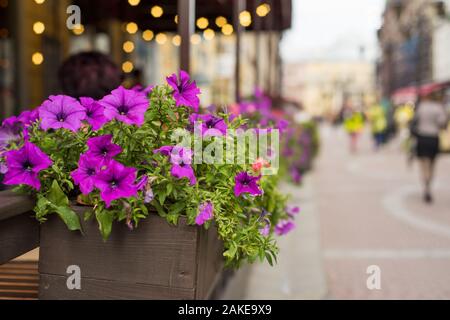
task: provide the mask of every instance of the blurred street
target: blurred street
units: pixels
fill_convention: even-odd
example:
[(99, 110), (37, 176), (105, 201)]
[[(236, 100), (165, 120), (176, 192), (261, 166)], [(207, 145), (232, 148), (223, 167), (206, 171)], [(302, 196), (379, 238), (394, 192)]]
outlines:
[[(414, 163), (412, 167), (407, 167), (406, 154), (397, 147), (395, 142), (375, 155), (367, 134), (361, 142), (360, 154), (352, 155), (345, 149), (347, 136), (342, 131), (332, 129), (323, 131), (323, 151), (314, 173), (315, 199), (320, 216), (321, 241), (328, 286), (328, 297), (342, 299), (364, 299), (368, 298), (385, 299), (405, 299), (450, 298), (450, 275), (448, 271), (450, 267), (450, 216), (448, 210), (450, 206), (450, 157), (442, 156), (437, 166), (435, 186), (435, 203), (431, 206), (423, 203), (418, 164)], [(366, 286), (366, 268), (371, 265), (378, 265), (381, 269), (381, 290), (369, 291)]]
[[(249, 276), (249, 286), (245, 297), (249, 299), (269, 298), (282, 299), (431, 299), (450, 298), (450, 273), (450, 217), (447, 210), (450, 205), (450, 156), (443, 156), (439, 159), (435, 187), (435, 202), (431, 205), (423, 204), (418, 163), (408, 166), (406, 155), (400, 148), (400, 141), (394, 141), (378, 153), (374, 152), (369, 134), (362, 136), (359, 153), (354, 155), (349, 152), (347, 146), (348, 138), (342, 129), (328, 127), (322, 128), (322, 150), (314, 171), (307, 179), (305, 186), (294, 191), (296, 201), (303, 208), (297, 230), (280, 241), (281, 252), (277, 268), (272, 268), (266, 265), (253, 266), (253, 271)], [(371, 264), (381, 267), (381, 290), (367, 290), (366, 282), (369, 275), (365, 272)]]

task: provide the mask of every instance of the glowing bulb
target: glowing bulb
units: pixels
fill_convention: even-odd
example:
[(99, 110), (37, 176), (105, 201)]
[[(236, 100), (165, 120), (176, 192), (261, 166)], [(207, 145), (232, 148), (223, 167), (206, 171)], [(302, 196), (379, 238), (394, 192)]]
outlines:
[(45, 29), (45, 24), (39, 21), (33, 24), (33, 30), (36, 34), (40, 34), (44, 33)]
[(221, 28), (225, 25), (227, 24), (227, 19), (224, 17), (222, 16), (220, 16), (216, 18), (215, 22), (218, 27)]
[(122, 64), (122, 70), (126, 73), (130, 73), (134, 70), (134, 66), (132, 62), (128, 61), (127, 61)]
[(265, 3), (266, 4), (262, 4), (257, 7), (256, 12), (258, 16), (263, 17), (267, 16), (270, 13), (271, 9), (270, 5)]
[(79, 35), (83, 34), (85, 30), (83, 25), (81, 23), (80, 25), (76, 25), (73, 30), (72, 30), (75, 35)]
[(231, 35), (234, 31), (234, 30), (233, 26), (227, 23), (228, 24), (225, 24), (222, 28), (222, 33), (227, 36)]
[(252, 18), (250, 12), (248, 11), (242, 11), (239, 15), (239, 20), (241, 25), (245, 27), (246, 27), (250, 26), (252, 22)]
[(37, 52), (32, 55), (32, 61), (34, 65), (41, 65), (44, 61), (44, 57), (42, 53), (38, 52)]
[(175, 24), (178, 24), (179, 20), (179, 16), (177, 15), (175, 15), (174, 20)]
[(162, 8), (163, 7), (157, 6), (153, 6), (151, 9), (151, 15), (156, 18), (160, 18), (163, 14), (164, 12)]
[(176, 46), (180, 46), (181, 44), (181, 36), (179, 35), (175, 35), (172, 39), (172, 44)]
[(140, 4), (140, 0), (128, 0), (128, 3), (132, 6), (138, 6)]
[(43, 4), (45, 1), (46, 0), (34, 0), (36, 4)]
[(135, 22), (131, 22), (126, 25), (126, 29), (129, 34), (135, 34), (138, 30), (138, 26)]
[(127, 41), (123, 44), (123, 48), (124, 52), (129, 53), (133, 52), (135, 48), (135, 47), (134, 43), (130, 41)]
[(199, 29), (206, 29), (208, 27), (209, 23), (208, 19), (204, 17), (200, 17), (199, 19), (198, 17), (196, 24)]
[(158, 44), (162, 45), (166, 43), (167, 39), (167, 38), (166, 34), (162, 33), (159, 33), (157, 34), (155, 39)]
[(215, 37), (215, 33), (213, 29), (207, 28), (209, 29), (206, 29), (203, 33), (204, 38), (209, 41), (210, 40), (211, 40)]
[(198, 34), (193, 34), (191, 37), (191, 43), (195, 45), (197, 45), (201, 43), (201, 36)]
[(146, 41), (150, 41), (154, 38), (154, 34), (153, 31), (149, 30), (145, 30), (142, 34), (142, 38)]

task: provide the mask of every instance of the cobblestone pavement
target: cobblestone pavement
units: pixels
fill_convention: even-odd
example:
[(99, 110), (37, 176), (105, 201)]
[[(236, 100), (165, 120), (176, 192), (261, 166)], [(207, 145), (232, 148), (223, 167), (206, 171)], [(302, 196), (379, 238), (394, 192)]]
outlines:
[[(322, 130), (322, 152), (311, 179), (314, 192), (314, 203), (320, 219), (320, 238), (327, 283), (329, 299), (450, 299), (450, 156), (443, 156), (439, 159), (435, 184), (435, 203), (430, 206), (423, 203), (417, 162), (408, 167), (405, 153), (400, 150), (399, 143), (395, 141), (379, 152), (373, 150), (369, 135), (365, 135), (360, 142), (360, 151), (355, 155), (350, 154), (347, 147), (348, 142), (345, 133), (337, 129), (327, 127)], [(381, 271), (381, 290), (368, 290), (366, 283), (368, 277), (367, 268), (372, 265), (378, 266)]]

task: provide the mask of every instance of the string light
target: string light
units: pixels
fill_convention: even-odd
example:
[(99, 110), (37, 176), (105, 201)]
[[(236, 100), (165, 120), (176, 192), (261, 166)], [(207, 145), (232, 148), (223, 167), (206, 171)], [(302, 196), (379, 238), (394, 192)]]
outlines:
[(128, 0), (129, 5), (134, 6), (138, 6), (140, 4), (140, 0)]
[(179, 16), (177, 15), (175, 15), (174, 20), (175, 24), (178, 24), (179, 20)]
[(181, 36), (179, 35), (175, 35), (172, 39), (172, 44), (178, 47), (179, 46), (181, 45)]
[(271, 9), (270, 5), (266, 3), (259, 5), (256, 10), (257, 15), (261, 17), (265, 17), (266, 16), (270, 13)]
[(155, 39), (158, 44), (162, 45), (166, 43), (167, 42), (167, 38), (166, 34), (162, 33), (159, 33), (157, 34)]
[(156, 18), (160, 18), (163, 14), (164, 12), (162, 8), (162, 7), (156, 5), (151, 8), (151, 15)]
[(125, 41), (127, 42), (124, 42), (123, 47), (124, 52), (129, 53), (133, 52), (135, 50), (135, 46), (133, 42), (129, 41)]
[(33, 24), (33, 30), (36, 34), (40, 34), (44, 33), (45, 29), (45, 24), (39, 21), (38, 21)]
[(36, 4), (43, 4), (45, 1), (46, 0), (34, 0)]
[(150, 30), (145, 30), (142, 34), (142, 38), (146, 41), (151, 41), (154, 37), (154, 32)]
[(126, 73), (130, 73), (134, 70), (134, 66), (132, 62), (128, 61), (127, 61), (122, 64), (122, 70)]
[(227, 19), (224, 17), (222, 16), (220, 16), (216, 18), (215, 22), (218, 27), (221, 28), (225, 25), (227, 24)]
[(252, 21), (251, 13), (250, 12), (245, 10), (246, 11), (242, 11), (239, 15), (239, 20), (241, 25), (245, 27), (247, 27), (251, 25)]
[(35, 52), (32, 56), (32, 61), (34, 65), (41, 65), (44, 61), (44, 57), (42, 53), (40, 52)]
[(206, 29), (208, 27), (209, 23), (208, 19), (204, 17), (200, 17), (199, 19), (198, 17), (196, 24), (199, 29)]
[(198, 34), (193, 34), (192, 36), (191, 34), (191, 39), (190, 39), (192, 44), (197, 45), (201, 43), (201, 36)]
[(232, 25), (227, 23), (228, 24), (225, 24), (222, 28), (222, 33), (227, 36), (231, 35), (234, 31), (234, 29)]
[(81, 23), (80, 25), (76, 25), (73, 30), (72, 30), (75, 35), (82, 35), (84, 33), (85, 29), (83, 25)]
[(204, 38), (209, 41), (213, 39), (215, 37), (215, 33), (213, 29), (207, 28), (209, 29), (206, 29), (203, 33)]
[(126, 25), (126, 31), (130, 34), (135, 34), (138, 30), (138, 26), (135, 22), (131, 22)]

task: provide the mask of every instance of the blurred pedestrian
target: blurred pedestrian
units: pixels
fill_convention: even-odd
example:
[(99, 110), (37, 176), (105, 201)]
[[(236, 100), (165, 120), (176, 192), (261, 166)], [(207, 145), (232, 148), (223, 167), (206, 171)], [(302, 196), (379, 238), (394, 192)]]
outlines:
[(387, 121), (385, 112), (383, 108), (380, 104), (375, 104), (369, 108), (366, 113), (368, 121), (369, 121), (371, 128), (374, 141), (375, 149), (378, 150), (385, 142), (385, 138), (387, 127)]
[(446, 111), (442, 102), (442, 95), (437, 92), (432, 92), (423, 97), (421, 101), (418, 105), (411, 126), (411, 133), (416, 139), (416, 154), (420, 162), (424, 187), (424, 201), (431, 204), (433, 200), (431, 189), (434, 174), (436, 159), (439, 153), (440, 144), (439, 137), (441, 130), (445, 129), (448, 123), (448, 116)]
[(120, 86), (123, 80), (123, 74), (119, 68), (107, 55), (97, 52), (83, 52), (69, 57), (62, 65), (59, 70), (59, 81), (64, 94), (77, 98), (84, 97), (89, 97), (98, 100), (102, 98), (113, 90)]
[(356, 153), (358, 149), (358, 142), (360, 135), (364, 128), (364, 118), (361, 112), (355, 111), (351, 111), (344, 115), (344, 127), (349, 135), (350, 139), (350, 153)]

